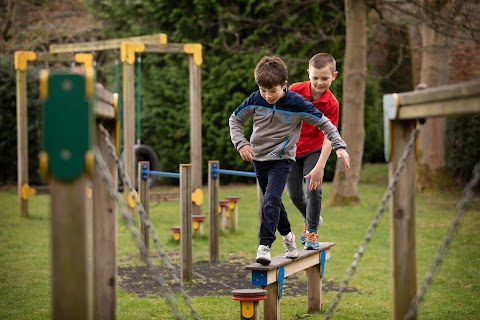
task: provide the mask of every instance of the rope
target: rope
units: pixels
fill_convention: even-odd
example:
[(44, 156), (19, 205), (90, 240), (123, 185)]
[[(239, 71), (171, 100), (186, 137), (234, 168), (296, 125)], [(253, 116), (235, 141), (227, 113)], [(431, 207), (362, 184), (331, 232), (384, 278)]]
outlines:
[[(135, 199), (137, 209), (138, 209), (140, 218), (143, 219), (144, 224), (151, 234), (157, 252), (157, 256), (171, 273), (172, 277), (175, 282), (179, 284), (181, 294), (192, 315), (195, 320), (199, 320), (200, 316), (192, 304), (190, 296), (186, 292), (182, 281), (178, 277), (175, 272), (177, 268), (173, 266), (167, 254), (160, 243), (160, 240), (153, 226), (150, 221), (144, 208), (139, 199)], [(147, 256), (147, 264), (152, 270), (156, 269), (146, 251), (144, 243), (138, 236), (139, 232), (134, 226), (134, 221), (129, 213), (126, 205), (117, 198), (117, 187), (113, 181), (113, 178), (107, 177), (110, 179), (105, 178), (103, 179), (108, 180), (110, 194), (121, 204), (122, 213), (132, 234), (137, 241), (138, 246), (144, 255)], [(117, 156), (115, 147), (112, 143), (108, 132), (100, 122), (99, 127), (102, 131), (104, 140), (108, 147), (110, 154), (115, 160), (119, 170), (120, 176), (125, 186), (127, 186), (129, 191), (134, 190), (134, 187), (130, 179), (125, 172), (122, 160)], [(183, 319), (182, 315), (180, 315), (173, 299), (167, 295), (167, 301), (177, 319)], [(103, 160), (104, 167), (100, 162), (101, 169), (100, 172), (105, 176), (110, 173)], [(98, 151), (96, 149), (96, 158), (101, 158), (101, 154), (97, 156)], [(157, 279), (161, 281), (163, 279)]]
[(403, 320), (415, 319), (419, 304), (423, 299), (432, 281), (437, 269), (441, 263), (444, 256), (447, 252), (459, 224), (466, 211), (466, 207), (473, 197), (475, 193), (474, 189), (480, 180), (480, 160), (475, 166), (473, 170), (473, 176), (464, 189), (464, 195), (457, 205), (455, 217), (450, 224), (447, 233), (444, 237), (430, 268), (423, 280), (421, 288), (412, 300), (410, 307)]
[(347, 288), (351, 278), (354, 274), (359, 263), (366, 250), (367, 246), (378, 226), (378, 224), (387, 206), (387, 203), (394, 191), (400, 175), (404, 168), (408, 158), (414, 148), (416, 138), (419, 132), (419, 127), (417, 126), (412, 132), (403, 154), (399, 161), (396, 169), (373, 219), (364, 237), (358, 250), (354, 256), (354, 260), (347, 270), (347, 274), (341, 283), (339, 289), (333, 299), (331, 304), (324, 314), (324, 319), (329, 319), (333, 314), (336, 307), (340, 301), (343, 293)]

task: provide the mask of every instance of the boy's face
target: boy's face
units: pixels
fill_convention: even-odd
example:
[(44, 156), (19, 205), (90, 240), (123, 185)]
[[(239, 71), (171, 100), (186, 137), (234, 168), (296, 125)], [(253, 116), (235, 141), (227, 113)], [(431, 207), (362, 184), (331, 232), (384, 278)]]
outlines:
[(307, 70), (308, 72), (311, 85), (312, 95), (315, 96), (319, 96), (323, 94), (330, 87), (332, 82), (337, 76), (338, 72), (336, 71), (332, 73), (330, 66), (328, 65), (320, 69), (315, 68), (311, 67)]
[(281, 98), (285, 95), (285, 93), (284, 89), (286, 88), (287, 82), (287, 81), (282, 85), (278, 85), (268, 89), (263, 87), (259, 86), (259, 90), (262, 97), (270, 104), (274, 104)]

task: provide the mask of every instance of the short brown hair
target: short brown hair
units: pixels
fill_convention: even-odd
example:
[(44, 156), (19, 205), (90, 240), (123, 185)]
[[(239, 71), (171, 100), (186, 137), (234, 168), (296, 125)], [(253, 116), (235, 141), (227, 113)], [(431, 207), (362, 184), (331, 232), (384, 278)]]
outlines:
[(287, 81), (288, 73), (288, 69), (286, 65), (282, 59), (276, 56), (264, 56), (257, 64), (254, 71), (255, 80), (257, 85), (268, 89), (279, 85), (283, 85)]
[(331, 71), (333, 74), (336, 70), (336, 61), (333, 56), (327, 53), (318, 53), (311, 58), (309, 62), (309, 67), (313, 67), (317, 69), (321, 69), (328, 65), (329, 66), (330, 66)]

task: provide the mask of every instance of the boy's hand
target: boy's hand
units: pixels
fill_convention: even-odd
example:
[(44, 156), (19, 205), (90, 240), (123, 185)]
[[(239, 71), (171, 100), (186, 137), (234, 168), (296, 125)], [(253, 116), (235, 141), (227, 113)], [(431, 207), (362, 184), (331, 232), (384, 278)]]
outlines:
[(314, 190), (321, 187), (323, 179), (324, 174), (324, 170), (321, 168), (317, 168), (315, 167), (310, 173), (303, 177), (306, 179), (309, 179), (309, 190)]
[(246, 161), (250, 161), (253, 160), (254, 156), (253, 150), (251, 146), (249, 145), (243, 145), (239, 150), (240, 155), (242, 159)]
[(350, 160), (348, 152), (344, 149), (342, 148), (340, 148), (336, 150), (337, 157), (342, 159), (345, 165), (346, 169), (349, 169), (350, 167)]

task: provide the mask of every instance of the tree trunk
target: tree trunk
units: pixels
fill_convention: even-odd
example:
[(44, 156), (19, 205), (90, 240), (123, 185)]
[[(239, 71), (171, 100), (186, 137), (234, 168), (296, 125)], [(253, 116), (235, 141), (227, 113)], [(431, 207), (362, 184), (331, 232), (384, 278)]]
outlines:
[(332, 194), (329, 200), (329, 205), (335, 206), (352, 205), (359, 203), (358, 186), (362, 161), (365, 136), (364, 121), (364, 102), (367, 70), (366, 66), (367, 36), (367, 8), (365, 0), (345, 0), (346, 38), (344, 65), (342, 115), (342, 136), (347, 144), (347, 150), (351, 159), (351, 168), (346, 171), (342, 160), (337, 160), (332, 192)]
[[(422, 126), (418, 141), (419, 158), (417, 164), (417, 189), (421, 191), (436, 188), (443, 188), (451, 183), (445, 168), (445, 142), (446, 118), (428, 118), (424, 125)], [(421, 83), (428, 87), (433, 87), (448, 84), (449, 74), (449, 65), (450, 49), (448, 45), (448, 39), (444, 36), (424, 24), (421, 29), (422, 43), (422, 58), (420, 76)]]

